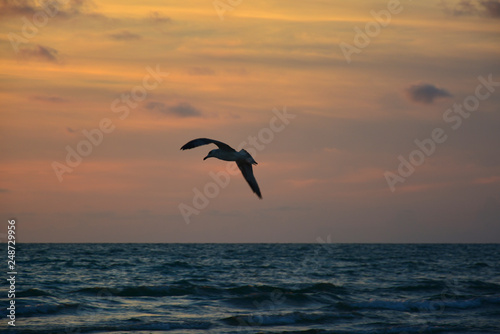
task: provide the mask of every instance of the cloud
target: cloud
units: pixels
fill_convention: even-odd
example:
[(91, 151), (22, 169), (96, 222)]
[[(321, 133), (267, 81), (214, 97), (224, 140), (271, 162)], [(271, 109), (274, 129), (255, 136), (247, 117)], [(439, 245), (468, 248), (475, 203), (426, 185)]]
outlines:
[(160, 12), (156, 11), (151, 11), (146, 19), (147, 24), (151, 24), (154, 28), (162, 33), (167, 34), (168, 32), (165, 28), (166, 26), (171, 24), (173, 20), (169, 17), (165, 16)]
[(443, 97), (443, 98), (452, 96), (452, 94), (446, 90), (435, 86), (432, 84), (427, 84), (424, 83), (420, 84), (415, 84), (406, 89), (406, 92), (409, 99), (414, 102), (421, 103), (429, 104), (433, 103), (435, 99)]
[(55, 63), (59, 63), (58, 55), (58, 51), (55, 49), (37, 44), (38, 45), (32, 45), (21, 48), (18, 53), (20, 57), (25, 59), (32, 60), (43, 61)]
[(73, 129), (70, 127), (66, 127), (66, 131), (71, 134), (75, 133), (78, 131), (74, 129)]
[(201, 112), (186, 102), (182, 102), (178, 104), (169, 108), (169, 111), (176, 115), (180, 117), (194, 117), (201, 116)]
[(0, 193), (7, 193), (11, 192), (11, 190), (4, 188), (0, 188)]
[(487, 1), (482, 1), (480, 2), (481, 4), (484, 8), (487, 14), (492, 17), (499, 18), (500, 18), (500, 1), (498, 0), (489, 0)]
[(155, 11), (153, 11), (149, 13), (148, 19), (154, 22), (155, 23), (171, 23), (172, 21), (173, 20), (169, 17), (167, 17), (163, 16), (161, 12)]
[[(31, 15), (36, 12), (37, 8), (35, 1), (25, 0), (10, 1), (3, 1), (0, 5), (0, 15)], [(37, 7), (40, 9), (42, 7)]]
[[(0, 3), (0, 16), (11, 16), (15, 15), (24, 16), (31, 16), (37, 13), (42, 13), (52, 17), (56, 16), (61, 17), (72, 17), (83, 14), (88, 14), (91, 8), (95, 7), (94, 3), (89, 0), (74, 0), (56, 1), (58, 0), (40, 2), (32, 0), (15, 0), (11, 1), (7, 0)], [(89, 14), (95, 16), (97, 14)], [(43, 5), (39, 4), (43, 3)]]
[(138, 40), (142, 39), (142, 36), (131, 32), (127, 30), (123, 30), (115, 33), (108, 34), (108, 37), (115, 40), (122, 41)]
[(179, 117), (199, 117), (203, 114), (200, 111), (188, 103), (186, 102), (181, 102), (173, 106), (168, 106), (162, 102), (155, 101), (151, 101), (146, 104), (145, 109), (152, 111), (156, 111), (166, 115), (173, 115)]
[(60, 97), (58, 96), (34, 96), (33, 99), (34, 100), (46, 102), (57, 103), (63, 103), (68, 102), (68, 100)]
[(241, 76), (245, 76), (248, 75), (248, 71), (244, 68), (229, 68), (231, 69), (226, 69), (226, 72), (232, 74)]
[(446, 6), (445, 11), (455, 16), (487, 16), (496, 18), (500, 18), (500, 0), (462, 0), (454, 5), (453, 10)]
[(191, 75), (199, 75), (204, 76), (209, 75), (213, 75), (216, 73), (211, 68), (205, 67), (191, 67), (188, 69), (188, 73)]

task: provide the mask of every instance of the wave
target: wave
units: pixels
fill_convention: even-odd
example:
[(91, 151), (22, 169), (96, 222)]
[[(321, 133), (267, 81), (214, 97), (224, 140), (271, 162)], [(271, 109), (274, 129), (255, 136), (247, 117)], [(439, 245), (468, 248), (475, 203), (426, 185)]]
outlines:
[(401, 285), (397, 286), (388, 288), (385, 290), (392, 290), (406, 292), (425, 292), (438, 291), (442, 291), (448, 287), (445, 281), (428, 279), (427, 279), (417, 281), (415, 284)]
[(450, 299), (436, 300), (410, 301), (406, 300), (372, 300), (364, 302), (356, 302), (352, 303), (340, 302), (337, 305), (339, 309), (358, 310), (366, 309), (389, 310), (408, 312), (411, 311), (437, 311), (447, 309), (459, 309), (463, 310), (468, 309), (473, 309), (481, 307), (485, 303), (489, 303), (496, 304), (500, 303), (500, 296), (492, 296), (488, 297), (479, 297), (467, 299), (448, 300)]
[(266, 285), (252, 286), (254, 285), (247, 285), (225, 289), (222, 293), (229, 293), (229, 296), (223, 302), (240, 308), (265, 309), (280, 307), (295, 306), (299, 306), (303, 307), (309, 305), (318, 304), (328, 304), (340, 300), (339, 293), (345, 293), (344, 288), (338, 287), (330, 283), (318, 283), (314, 284), (308, 284), (302, 287), (288, 288)]
[(246, 295), (253, 294), (266, 293), (270, 293), (276, 290), (279, 290), (279, 288), (267, 285), (243, 285), (241, 286), (234, 287), (230, 288), (227, 288), (226, 291), (232, 294), (237, 295)]
[(45, 303), (40, 303), (32, 305), (26, 305), (18, 307), (15, 313), (20, 316), (27, 317), (42, 315), (54, 314), (56, 313), (65, 312), (69, 310), (75, 310), (82, 306), (80, 303), (69, 303), (71, 302), (63, 303), (51, 303), (43, 302)]
[(98, 324), (90, 325), (73, 325), (69, 323), (63, 326), (57, 325), (47, 328), (42, 329), (38, 328), (34, 329), (24, 328), (15, 330), (17, 334), (22, 334), (74, 333), (112, 332), (146, 331), (195, 330), (207, 330), (213, 325), (209, 322), (203, 321), (173, 322), (164, 322), (158, 321), (146, 323), (138, 319), (131, 319), (121, 321), (117, 323)]
[(238, 294), (238, 295), (243, 294), (268, 293), (279, 291), (283, 293), (301, 293), (305, 294), (320, 293), (344, 293), (346, 292), (345, 288), (336, 286), (330, 283), (317, 283), (313, 284), (308, 284), (304, 287), (298, 288), (283, 287), (264, 285), (245, 285), (226, 289), (231, 293)]
[(497, 293), (500, 289), (500, 284), (489, 282), (482, 281), (478, 280), (468, 281), (468, 288), (469, 288), (476, 291), (486, 292), (486, 293), (490, 292)]
[(189, 269), (194, 267), (190, 264), (184, 261), (181, 261), (177, 260), (173, 262), (165, 263), (164, 266), (166, 266), (176, 268), (187, 268)]
[(330, 283), (316, 283), (311, 286), (306, 287), (298, 290), (297, 292), (304, 293), (335, 293), (333, 294), (340, 293), (346, 293), (346, 289), (344, 287), (340, 287)]
[(197, 293), (196, 289), (192, 287), (179, 287), (157, 286), (137, 286), (139, 287), (111, 288), (95, 287), (79, 289), (74, 292), (78, 293), (100, 297), (110, 296), (131, 297), (153, 297), (176, 296), (188, 295)]
[(38, 289), (34, 288), (30, 288), (30, 289), (25, 290), (15, 294), (18, 297), (29, 297), (48, 296), (53, 296), (50, 293), (43, 290)]
[(490, 267), (490, 265), (486, 263), (482, 262), (477, 262), (468, 266), (470, 267), (468, 268), (476, 269), (480, 269), (488, 267)]
[(288, 288), (266, 285), (245, 285), (234, 287), (219, 287), (215, 286), (194, 284), (188, 281), (178, 281), (169, 285), (153, 286), (131, 286), (118, 288), (114, 287), (109, 288), (103, 287), (88, 287), (73, 291), (72, 293), (102, 296), (106, 295), (127, 297), (150, 296), (159, 296), (204, 295), (212, 295), (225, 296), (229, 298), (234, 297), (248, 297), (253, 299), (266, 298), (268, 299), (274, 295), (286, 296), (288, 298), (299, 298), (318, 293), (325, 294), (333, 294), (344, 290), (329, 283), (319, 283), (300, 288)]
[(351, 314), (318, 313), (318, 312), (309, 313), (299, 312), (291, 312), (287, 313), (258, 315), (252, 314), (233, 316), (221, 319), (221, 321), (230, 326), (240, 326), (244, 327), (255, 326), (273, 326), (288, 325), (292, 324), (299, 325), (329, 323), (343, 319), (350, 319), (355, 316)]

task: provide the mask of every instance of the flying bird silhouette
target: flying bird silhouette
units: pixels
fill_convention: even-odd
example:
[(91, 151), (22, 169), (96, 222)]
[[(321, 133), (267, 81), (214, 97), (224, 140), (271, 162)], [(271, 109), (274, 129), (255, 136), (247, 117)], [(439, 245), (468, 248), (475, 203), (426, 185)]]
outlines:
[(217, 145), (220, 148), (211, 150), (203, 160), (205, 160), (212, 157), (227, 161), (234, 161), (242, 173), (245, 179), (255, 194), (262, 200), (262, 196), (259, 187), (253, 173), (252, 165), (257, 163), (247, 151), (243, 149), (238, 152), (227, 144), (216, 140), (205, 138), (199, 138), (190, 141), (180, 148), (181, 150), (192, 149), (202, 145), (213, 144)]

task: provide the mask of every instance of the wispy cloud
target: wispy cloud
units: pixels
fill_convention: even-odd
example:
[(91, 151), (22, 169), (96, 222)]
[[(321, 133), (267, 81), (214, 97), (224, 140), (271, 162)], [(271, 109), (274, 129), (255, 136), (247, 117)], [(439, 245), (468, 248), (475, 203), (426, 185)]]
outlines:
[(486, 16), (496, 18), (500, 18), (500, 0), (460, 0), (458, 3), (452, 4), (453, 8), (450, 8), (445, 2), (445, 10), (452, 15), (457, 16)]
[(244, 68), (243, 67), (239, 68), (232, 68), (226, 69), (226, 72), (231, 74), (240, 76), (244, 76), (248, 75), (248, 71)]
[(156, 11), (153, 11), (149, 13), (148, 19), (154, 22), (155, 23), (171, 23), (172, 21), (173, 20), (169, 17), (163, 16), (164, 15), (160, 12)]
[(498, 0), (488, 0), (486, 1), (481, 1), (481, 4), (484, 8), (488, 15), (496, 18), (500, 18), (500, 1)]
[(31, 60), (43, 61), (55, 63), (59, 63), (58, 53), (60, 53), (55, 49), (50, 47), (44, 46), (38, 44), (36, 45), (28, 45), (19, 49), (19, 56), (24, 59)]
[(188, 103), (186, 102), (182, 102), (174, 106), (168, 108), (169, 111), (174, 114), (180, 117), (196, 117), (201, 116), (201, 112), (197, 109)]
[(133, 33), (127, 30), (123, 30), (118, 32), (108, 34), (107, 36), (113, 40), (124, 41), (138, 40), (142, 39), (142, 36), (138, 34)]
[(0, 3), (0, 14), (5, 16), (10, 15), (28, 15), (36, 13), (37, 8), (41, 9), (41, 7), (36, 6), (35, 2), (30, 0), (6, 1), (5, 0)]
[(48, 102), (55, 103), (63, 103), (68, 102), (68, 100), (58, 96), (44, 96), (38, 95), (40, 96), (35, 96), (31, 99), (38, 101)]
[(146, 104), (145, 109), (152, 111), (156, 111), (162, 114), (168, 115), (172, 115), (178, 117), (198, 117), (203, 116), (201, 112), (190, 104), (186, 102), (181, 102), (175, 105), (171, 106), (167, 106), (165, 103), (156, 101), (151, 101)]
[(8, 1), (10, 0), (5, 0), (0, 3), (0, 16), (18, 16), (33, 15), (38, 12), (43, 13), (53, 13), (59, 17), (72, 17), (84, 14), (89, 14), (94, 16), (97, 14), (90, 12), (96, 7), (93, 1), (87, 0), (70, 0), (60, 1), (56, 0), (48, 1), (18, 0)]
[(412, 85), (406, 89), (407, 96), (411, 101), (419, 103), (432, 104), (436, 98), (443, 98), (450, 97), (453, 95), (445, 89), (436, 87), (435, 85), (431, 84), (423, 83), (419, 83), (421, 84), (416, 84)]
[(191, 67), (188, 69), (188, 73), (191, 75), (202, 75), (200, 76), (214, 75), (215, 73), (216, 72), (212, 69), (207, 67)]
[(157, 11), (151, 11), (147, 17), (146, 22), (154, 27), (154, 28), (162, 33), (166, 34), (167, 32), (167, 27), (171, 25), (172, 21), (171, 17), (164, 16), (161, 12)]

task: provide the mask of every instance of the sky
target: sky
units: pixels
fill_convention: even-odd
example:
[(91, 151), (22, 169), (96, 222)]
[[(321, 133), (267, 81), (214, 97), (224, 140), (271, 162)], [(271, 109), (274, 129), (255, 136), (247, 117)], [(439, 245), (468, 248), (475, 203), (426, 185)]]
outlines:
[[(0, 237), (5, 239), (8, 219), (16, 219), (17, 242), (308, 242), (367, 243), (500, 242), (500, 0), (285, 1), (237, 0), (195, 1), (110, 1), (64, 0), (52, 1), (1, 1), (0, 6), (0, 215), (4, 221)], [(212, 138), (250, 152), (258, 163), (253, 169), (264, 199), (257, 198), (233, 164), (215, 159), (202, 160), (215, 145), (180, 151), (180, 146), (198, 137)]]

